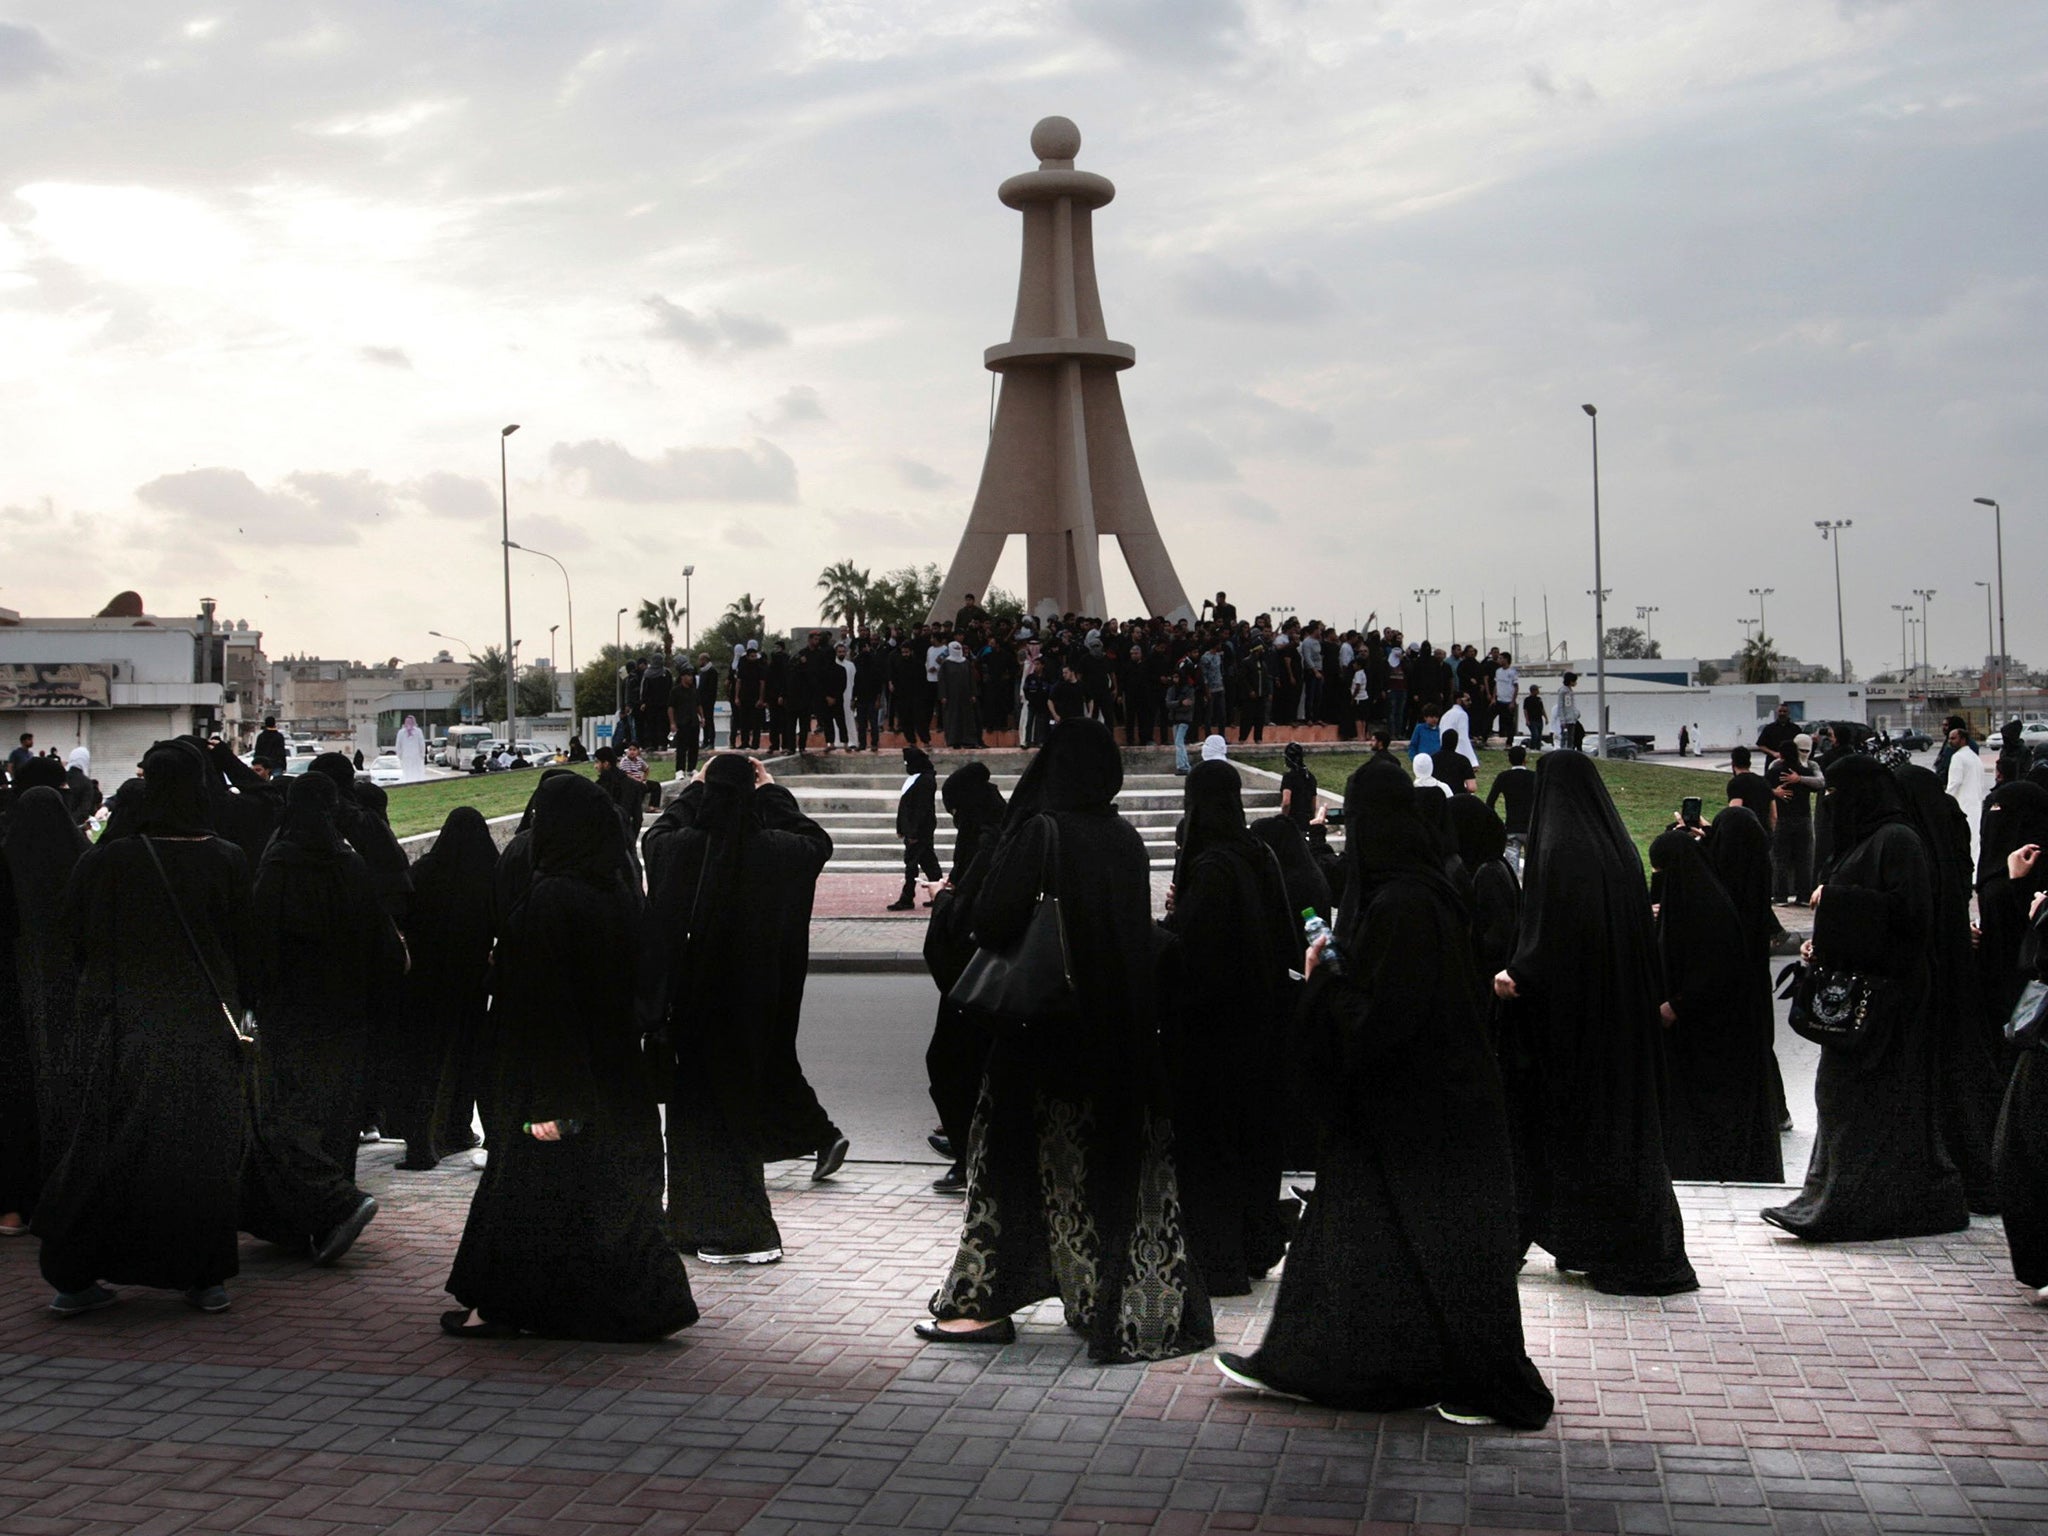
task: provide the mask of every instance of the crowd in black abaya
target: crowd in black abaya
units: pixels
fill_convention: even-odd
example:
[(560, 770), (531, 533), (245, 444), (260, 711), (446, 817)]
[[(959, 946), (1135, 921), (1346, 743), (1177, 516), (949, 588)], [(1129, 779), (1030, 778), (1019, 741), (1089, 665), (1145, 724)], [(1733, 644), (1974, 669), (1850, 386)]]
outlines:
[[(1524, 1346), (1516, 1279), (1533, 1249), (1609, 1294), (1663, 1297), (1697, 1289), (1673, 1179), (1781, 1183), (1784, 1095), (1773, 1048), (1771, 839), (1743, 805), (1652, 844), (1649, 880), (1591, 758), (1554, 752), (1536, 767), (1519, 872), (1488, 803), (1428, 786), (1379, 753), (1347, 784), (1341, 855), (1297, 748), (1280, 814), (1251, 822), (1235, 767), (1207, 760), (1189, 772), (1167, 914), (1153, 919), (1145, 844), (1115, 809), (1123, 762), (1108, 727), (1063, 719), (1007, 798), (977, 762), (945, 778), (911, 747), (898, 819), (911, 879), (927, 869), (940, 807), (960, 836), (933, 901), (925, 953), (941, 997), (926, 1064), (962, 1229), (919, 1335), (951, 1345), (1010, 1341), (1018, 1311), (1055, 1298), (1097, 1363), (1160, 1360), (1214, 1346), (1213, 1304), (1280, 1274), (1271, 1325), (1257, 1349), (1217, 1357), (1230, 1380), (1331, 1405), (1535, 1428), (1553, 1403)], [(179, 739), (153, 747), (92, 845), (65, 787), (33, 783), (8, 799), (0, 854), (0, 1231), (34, 1230), (58, 1315), (96, 1311), (127, 1286), (173, 1290), (203, 1312), (226, 1308), (242, 1234), (332, 1265), (378, 1214), (355, 1178), (359, 1130), (372, 1119), (404, 1141), (409, 1169), (470, 1149), (479, 1122), (489, 1150), (450, 1277), (445, 1330), (464, 1336), (656, 1340), (697, 1320), (682, 1253), (717, 1264), (773, 1264), (784, 1252), (762, 1165), (804, 1155), (828, 1178), (848, 1151), (796, 1060), (813, 898), (831, 839), (753, 759), (713, 755), (635, 847), (642, 811), (572, 772), (544, 773), (504, 854), (475, 810), (452, 812), (430, 852), (408, 865), (375, 791), (336, 753), (291, 786), (241, 774), (225, 754)], [(2016, 1279), (2048, 1296), (2048, 1071), (2005, 1027), (2048, 989), (2048, 786), (2012, 776), (1987, 801), (1974, 867), (1969, 823), (1932, 773), (1843, 752), (1828, 764), (1809, 961), (1872, 978), (1890, 1000), (1880, 1029), (1823, 1046), (1815, 1093), (1820, 1128), (1799, 1195), (1764, 1218), (1805, 1242), (1868, 1241), (1958, 1231), (1974, 1211), (2004, 1214)], [(965, 978), (1057, 931), (1054, 987), (1036, 1012), (996, 1016)]]

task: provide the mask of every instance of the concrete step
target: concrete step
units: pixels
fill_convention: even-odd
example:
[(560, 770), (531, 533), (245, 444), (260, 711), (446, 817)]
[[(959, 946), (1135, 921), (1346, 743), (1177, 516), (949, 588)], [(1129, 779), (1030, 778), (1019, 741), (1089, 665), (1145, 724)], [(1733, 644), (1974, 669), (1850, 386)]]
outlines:
[[(895, 823), (894, 810), (822, 810), (806, 804), (806, 813), (828, 827), (861, 830), (880, 829), (893, 835)], [(1149, 827), (1171, 828), (1177, 825), (1182, 813), (1179, 806), (1151, 808), (1119, 806), (1122, 817), (1142, 830)], [(941, 836), (952, 836), (950, 817), (941, 809), (938, 821)], [(1277, 811), (1277, 803), (1269, 809)]]
[[(832, 785), (795, 784), (787, 786), (805, 813), (819, 819), (829, 815), (892, 815), (900, 797), (895, 790), (844, 790)], [(1179, 791), (1127, 790), (1114, 801), (1120, 812), (1128, 816), (1141, 812), (1156, 812), (1179, 817), (1184, 801)], [(1242, 799), (1249, 815), (1263, 815), (1279, 809), (1278, 791), (1270, 789), (1246, 789)]]
[[(900, 792), (905, 776), (900, 773), (848, 773), (777, 776), (777, 782), (795, 792), (801, 787), (827, 787), (834, 790), (882, 790), (893, 796)], [(1182, 777), (1169, 773), (1127, 774), (1123, 781), (1124, 793), (1136, 790), (1182, 793)], [(993, 773), (990, 780), (1007, 795), (1013, 790), (1020, 776), (1012, 773)]]

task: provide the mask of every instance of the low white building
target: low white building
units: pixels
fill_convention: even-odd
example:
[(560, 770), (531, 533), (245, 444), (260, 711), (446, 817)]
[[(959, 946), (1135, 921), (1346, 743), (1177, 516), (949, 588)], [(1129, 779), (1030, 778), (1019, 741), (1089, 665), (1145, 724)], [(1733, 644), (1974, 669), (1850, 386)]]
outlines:
[(125, 592), (97, 616), (82, 618), (27, 617), (0, 607), (0, 738), (10, 750), (23, 732), (34, 732), (36, 748), (86, 746), (92, 753), (94, 775), (108, 791), (133, 772), (142, 754), (158, 739), (217, 728), (222, 723), (224, 634), (209, 610), (193, 618), (145, 614), (139, 597)]
[[(1616, 735), (1654, 738), (1655, 751), (1677, 751), (1680, 728), (1687, 729), (1692, 742), (1702, 751), (1719, 754), (1736, 745), (1750, 744), (1781, 703), (1791, 706), (1793, 718), (1804, 721), (1867, 721), (1865, 685), (1805, 683), (1686, 685), (1615, 673), (1611, 667), (1605, 684), (1609, 729)], [(1574, 690), (1581, 718), (1590, 735), (1598, 714), (1596, 677), (1590, 667), (1581, 670)], [(1556, 675), (1523, 676), (1524, 697), (1531, 682), (1540, 686), (1554, 730)]]

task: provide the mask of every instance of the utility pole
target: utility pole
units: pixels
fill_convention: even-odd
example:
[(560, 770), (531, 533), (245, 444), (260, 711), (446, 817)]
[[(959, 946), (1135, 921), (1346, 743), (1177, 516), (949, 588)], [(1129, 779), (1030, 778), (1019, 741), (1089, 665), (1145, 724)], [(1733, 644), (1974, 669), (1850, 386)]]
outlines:
[(1853, 520), (1819, 520), (1814, 523), (1821, 532), (1823, 539), (1833, 543), (1835, 587), (1837, 599), (1839, 682), (1847, 682), (1846, 653), (1840, 563), (1840, 530), (1853, 526)]
[(1604, 591), (1602, 563), (1598, 445), (1596, 406), (1589, 403), (1582, 406), (1591, 426), (1595, 573), (1596, 685), (1596, 706), (1599, 717), (1599, 756), (1605, 759), (1608, 754), (1608, 728), (1606, 698)]
[(501, 429), (501, 550), (503, 561), (505, 632), (506, 702), (506, 740), (508, 752), (516, 738), (517, 701), (516, 696), (517, 677), (514, 656), (510, 570), (509, 507), (506, 440), (519, 429), (519, 424), (509, 424)]

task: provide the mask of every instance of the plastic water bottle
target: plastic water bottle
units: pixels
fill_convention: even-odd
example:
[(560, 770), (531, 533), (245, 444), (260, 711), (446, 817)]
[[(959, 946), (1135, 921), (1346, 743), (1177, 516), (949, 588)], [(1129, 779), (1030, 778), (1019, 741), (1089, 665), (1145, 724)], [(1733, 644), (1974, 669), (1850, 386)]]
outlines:
[(1345, 974), (1345, 967), (1330, 926), (1312, 907), (1302, 910), (1305, 940), (1311, 947), (1320, 937), (1329, 939), (1320, 955), (1319, 966), (1328, 968), (1332, 975), (1341, 976)]

